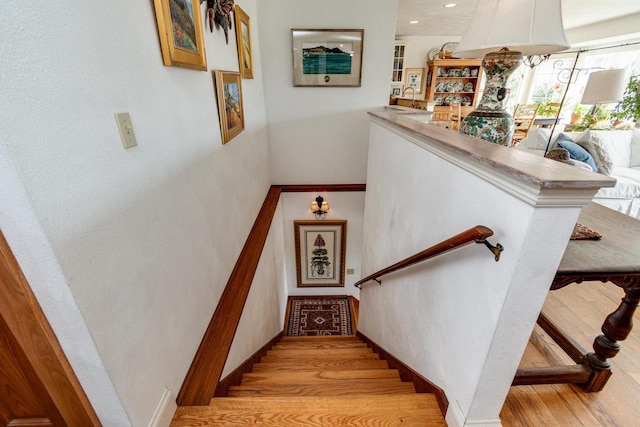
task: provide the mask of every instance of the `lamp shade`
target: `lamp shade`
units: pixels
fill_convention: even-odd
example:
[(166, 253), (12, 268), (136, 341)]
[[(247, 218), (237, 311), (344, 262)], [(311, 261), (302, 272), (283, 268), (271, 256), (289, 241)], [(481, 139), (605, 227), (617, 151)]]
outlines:
[(497, 51), (504, 47), (520, 52), (525, 56), (547, 54), (567, 49), (569, 45), (564, 32), (560, 0), (479, 0), (477, 8), (468, 28), (452, 55), (461, 58), (482, 58), (487, 53)]
[(581, 102), (583, 104), (601, 104), (618, 102), (622, 100), (625, 88), (625, 69), (612, 69), (602, 71), (592, 72), (589, 76), (583, 95)]

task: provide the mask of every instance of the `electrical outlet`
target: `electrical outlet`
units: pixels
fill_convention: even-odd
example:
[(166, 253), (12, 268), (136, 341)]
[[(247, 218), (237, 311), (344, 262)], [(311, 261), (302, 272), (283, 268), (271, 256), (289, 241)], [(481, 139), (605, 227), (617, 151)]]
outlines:
[(127, 112), (115, 112), (114, 114), (117, 122), (123, 145), (124, 149), (130, 148), (137, 145), (137, 143), (134, 132), (129, 113)]
[(347, 268), (347, 275), (354, 275), (355, 273), (355, 269), (353, 268)]

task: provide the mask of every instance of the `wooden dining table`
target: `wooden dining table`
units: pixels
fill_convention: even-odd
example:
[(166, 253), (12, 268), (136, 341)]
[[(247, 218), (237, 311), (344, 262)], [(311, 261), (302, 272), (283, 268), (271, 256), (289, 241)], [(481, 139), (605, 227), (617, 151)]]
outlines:
[(587, 286), (587, 284), (577, 285), (583, 282), (596, 281), (607, 282), (622, 288), (622, 300), (617, 309), (606, 317), (601, 328), (602, 334), (595, 338), (592, 351), (587, 351), (571, 337), (557, 326), (543, 309), (538, 319), (538, 323), (575, 363), (575, 365), (519, 369), (513, 381), (513, 385), (536, 384), (575, 383), (588, 393), (602, 390), (612, 373), (610, 359), (616, 356), (621, 348), (620, 342), (627, 338), (632, 329), (634, 312), (640, 303), (640, 220), (623, 214), (595, 203), (591, 203), (583, 209), (577, 222), (602, 235), (601, 240), (570, 240), (567, 246), (559, 267), (551, 285), (551, 291), (560, 289), (571, 284), (575, 286)]

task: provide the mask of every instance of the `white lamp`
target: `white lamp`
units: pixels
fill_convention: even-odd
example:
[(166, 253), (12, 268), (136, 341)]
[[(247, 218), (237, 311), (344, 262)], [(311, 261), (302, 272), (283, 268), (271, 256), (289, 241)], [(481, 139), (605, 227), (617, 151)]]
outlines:
[(625, 69), (613, 69), (594, 72), (590, 74), (582, 97), (581, 104), (594, 104), (590, 114), (594, 115), (597, 104), (602, 104), (620, 102), (623, 98), (626, 83), (625, 76)]
[(569, 45), (564, 34), (560, 0), (479, 0), (477, 8), (469, 27), (458, 44), (453, 56), (465, 58), (483, 58), (483, 64), (487, 77), (485, 89), (477, 109), (465, 117), (460, 126), (460, 132), (503, 145), (509, 145), (513, 132), (513, 120), (509, 114), (504, 111), (503, 105), (507, 92), (505, 87), (509, 76), (522, 62), (523, 55), (542, 55), (567, 49)]

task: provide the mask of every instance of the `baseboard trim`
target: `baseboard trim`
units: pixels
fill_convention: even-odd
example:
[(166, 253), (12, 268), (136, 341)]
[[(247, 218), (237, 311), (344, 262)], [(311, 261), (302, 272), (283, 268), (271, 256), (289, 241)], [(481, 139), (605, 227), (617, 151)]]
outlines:
[(457, 401), (454, 401), (449, 407), (445, 417), (445, 421), (449, 427), (502, 427), (501, 419), (485, 419), (467, 420)]
[(251, 372), (255, 363), (259, 363), (260, 359), (267, 354), (267, 351), (271, 349), (281, 339), (284, 334), (283, 330), (273, 338), (233, 371), (218, 383), (214, 393), (214, 397), (223, 397), (227, 396), (228, 389), (232, 386), (240, 385), (243, 374)]
[(402, 381), (409, 381), (413, 383), (415, 388), (418, 393), (434, 393), (443, 416), (447, 415), (449, 404), (446, 395), (443, 389), (439, 387), (406, 365), (390, 353), (359, 331), (355, 335), (367, 343), (368, 346), (372, 348), (374, 352), (378, 353), (380, 357), (388, 362), (390, 368), (398, 370)]
[(172, 397), (172, 393), (169, 389), (165, 389), (149, 423), (147, 427), (164, 427), (169, 426), (172, 420), (174, 414), (177, 408), (177, 405), (175, 401)]

